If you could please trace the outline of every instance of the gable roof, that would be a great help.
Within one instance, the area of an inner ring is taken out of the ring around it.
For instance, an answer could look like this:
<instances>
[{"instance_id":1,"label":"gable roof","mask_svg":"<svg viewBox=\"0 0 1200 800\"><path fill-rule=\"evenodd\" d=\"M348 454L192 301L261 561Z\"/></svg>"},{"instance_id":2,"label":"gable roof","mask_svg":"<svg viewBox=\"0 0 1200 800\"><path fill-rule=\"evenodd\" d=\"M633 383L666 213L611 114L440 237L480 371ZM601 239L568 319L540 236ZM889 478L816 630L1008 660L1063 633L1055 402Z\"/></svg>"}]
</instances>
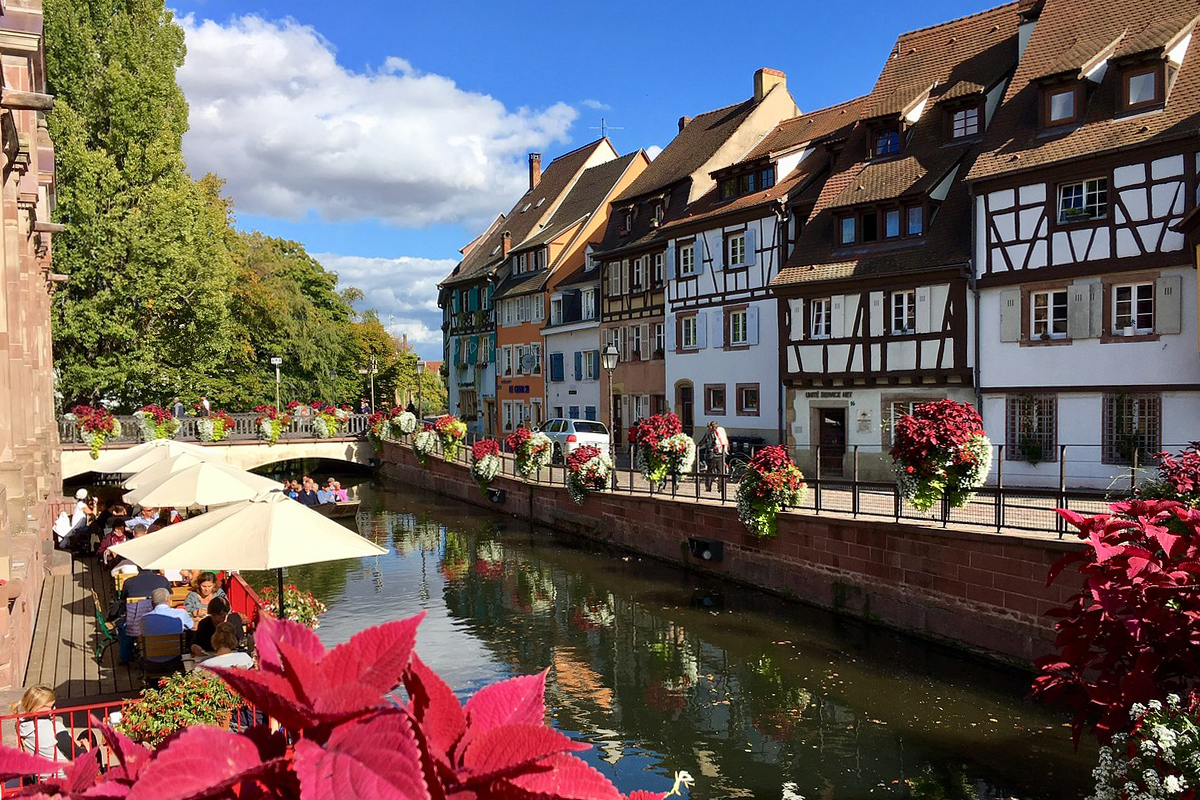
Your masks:
<instances>
[{"instance_id":1,"label":"gable roof","mask_svg":"<svg viewBox=\"0 0 1200 800\"><path fill-rule=\"evenodd\" d=\"M969 261L970 237L961 235L970 225L970 198L960 178L973 161L981 140L946 141L943 113L937 104L974 95L1003 81L1017 62L1018 3L1013 3L901 35L863 107L859 124L855 125L829 178L825 182L793 252L775 280L774 285L847 278L861 275L943 269ZM840 208L926 196L946 180L950 186L933 219L926 219L924 237L862 247L843 247L836 236ZM919 118L906 130L903 150L897 157L869 159L871 121L887 115L896 118L924 101L928 101Z\"/></svg>"},{"instance_id":2,"label":"gable roof","mask_svg":"<svg viewBox=\"0 0 1200 800\"><path fill-rule=\"evenodd\" d=\"M1010 86L984 139L984 150L969 173L969 180L978 180L1112 151L1152 141L1195 135L1200 129L1200 116L1195 112L1200 101L1200 57L1193 42L1178 72L1161 111L1116 117L1118 94L1121 90L1119 70L1108 68L1098 85L1091 86L1080 124L1047 131L1038 129L1039 79L1061 74L1066 76L1110 58L1119 59L1171 47L1193 29L1200 11L1200 0L1046 0Z\"/></svg>"},{"instance_id":3,"label":"gable roof","mask_svg":"<svg viewBox=\"0 0 1200 800\"><path fill-rule=\"evenodd\" d=\"M486 276L504 260L499 249L503 233L509 232L513 246L518 245L534 231L538 223L551 216L557 209L563 196L575 182L584 165L603 147L612 148L606 137L555 158L544 170L537 185L525 192L504 218L505 224L493 224L485 235L479 239L441 284L447 286L476 281Z\"/></svg>"},{"instance_id":4,"label":"gable roof","mask_svg":"<svg viewBox=\"0 0 1200 800\"><path fill-rule=\"evenodd\" d=\"M755 147L738 163L746 163L788 151L821 139L835 139L846 136L861 113L867 97L863 96L822 109L801 114L781 122Z\"/></svg>"}]
</instances>

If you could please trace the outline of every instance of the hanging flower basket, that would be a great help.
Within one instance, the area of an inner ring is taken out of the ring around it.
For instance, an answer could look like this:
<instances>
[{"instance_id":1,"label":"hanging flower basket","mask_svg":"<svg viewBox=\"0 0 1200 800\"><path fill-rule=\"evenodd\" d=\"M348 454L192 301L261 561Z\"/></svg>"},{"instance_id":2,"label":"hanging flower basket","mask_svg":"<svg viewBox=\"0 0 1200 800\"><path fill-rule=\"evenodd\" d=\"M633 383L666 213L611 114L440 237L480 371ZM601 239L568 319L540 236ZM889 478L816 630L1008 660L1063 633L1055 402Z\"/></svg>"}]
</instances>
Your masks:
<instances>
[{"instance_id":1,"label":"hanging flower basket","mask_svg":"<svg viewBox=\"0 0 1200 800\"><path fill-rule=\"evenodd\" d=\"M689 471L695 461L696 447L692 438L683 433L680 421L674 413L654 415L630 427L630 438L637 446L637 467L650 484L662 485L669 475Z\"/></svg>"},{"instance_id":2,"label":"hanging flower basket","mask_svg":"<svg viewBox=\"0 0 1200 800\"><path fill-rule=\"evenodd\" d=\"M312 429L317 438L325 439L337 437L348 418L348 413L331 405L318 404L312 405Z\"/></svg>"},{"instance_id":3,"label":"hanging flower basket","mask_svg":"<svg viewBox=\"0 0 1200 800\"><path fill-rule=\"evenodd\" d=\"M180 431L181 424L169 410L153 404L144 406L134 413L141 434L142 440L147 442L157 439L167 439L172 438Z\"/></svg>"},{"instance_id":4,"label":"hanging flower basket","mask_svg":"<svg viewBox=\"0 0 1200 800\"><path fill-rule=\"evenodd\" d=\"M387 434L391 424L390 416L383 412L374 412L368 418L367 422L369 435L372 440L377 443L383 440Z\"/></svg>"},{"instance_id":5,"label":"hanging flower basket","mask_svg":"<svg viewBox=\"0 0 1200 800\"><path fill-rule=\"evenodd\" d=\"M122 433L122 426L119 420L105 409L81 405L74 408L67 417L76 421L81 441L90 445L91 459L97 459L100 450L108 440L119 438Z\"/></svg>"},{"instance_id":6,"label":"hanging flower basket","mask_svg":"<svg viewBox=\"0 0 1200 800\"><path fill-rule=\"evenodd\" d=\"M532 432L523 426L518 428L506 438L506 443L515 456L515 462L518 473L527 481L535 479L541 469L550 466L553 450L553 442L542 432Z\"/></svg>"},{"instance_id":7,"label":"hanging flower basket","mask_svg":"<svg viewBox=\"0 0 1200 800\"><path fill-rule=\"evenodd\" d=\"M291 422L292 418L288 414L279 412L274 405L260 405L255 407L255 412L259 415L256 419L256 425L260 438L267 441L269 445L273 445L277 442L283 431Z\"/></svg>"},{"instance_id":8,"label":"hanging flower basket","mask_svg":"<svg viewBox=\"0 0 1200 800\"><path fill-rule=\"evenodd\" d=\"M284 586L285 608L285 619L299 623L313 630L319 628L319 617L327 611L327 607L309 591L299 589L295 584L288 584ZM278 619L278 592L275 586L265 586L257 591L263 602L265 611Z\"/></svg>"},{"instance_id":9,"label":"hanging flower basket","mask_svg":"<svg viewBox=\"0 0 1200 800\"><path fill-rule=\"evenodd\" d=\"M442 448L443 459L447 462L454 462L462 442L466 435L467 427L460 419L452 415L448 415L439 418L435 421L434 428L438 435Z\"/></svg>"},{"instance_id":10,"label":"hanging flower basket","mask_svg":"<svg viewBox=\"0 0 1200 800\"><path fill-rule=\"evenodd\" d=\"M567 487L569 495L578 504L582 504L590 492L606 490L611 486L611 480L614 464L607 452L594 445L582 445L571 452L567 460Z\"/></svg>"},{"instance_id":11,"label":"hanging flower basket","mask_svg":"<svg viewBox=\"0 0 1200 800\"><path fill-rule=\"evenodd\" d=\"M985 434L980 416L972 405L947 399L917 405L911 414L901 416L894 425L891 453L900 495L916 509L927 510L945 497L951 507L961 507L968 502L977 488L982 485L990 469L992 458L992 446Z\"/></svg>"},{"instance_id":12,"label":"hanging flower basket","mask_svg":"<svg viewBox=\"0 0 1200 800\"><path fill-rule=\"evenodd\" d=\"M398 438L402 436L412 435L417 431L418 425L418 419L414 413L406 411L401 411L394 416L391 422L392 435Z\"/></svg>"},{"instance_id":13,"label":"hanging flower basket","mask_svg":"<svg viewBox=\"0 0 1200 800\"><path fill-rule=\"evenodd\" d=\"M440 437L432 425L425 425L423 429L415 435L413 443L413 450L422 465L427 465L428 458L437 453L440 443Z\"/></svg>"},{"instance_id":14,"label":"hanging flower basket","mask_svg":"<svg viewBox=\"0 0 1200 800\"><path fill-rule=\"evenodd\" d=\"M216 410L210 416L197 419L196 424L198 438L204 442L218 442L224 440L234 430L235 422L231 415L225 410Z\"/></svg>"},{"instance_id":15,"label":"hanging flower basket","mask_svg":"<svg viewBox=\"0 0 1200 800\"><path fill-rule=\"evenodd\" d=\"M807 489L803 474L794 464L782 446L769 446L758 451L748 464L737 490L737 509L739 519L751 534L760 538L774 537L777 532L777 513L787 507L794 507L802 504Z\"/></svg>"},{"instance_id":16,"label":"hanging flower basket","mask_svg":"<svg viewBox=\"0 0 1200 800\"><path fill-rule=\"evenodd\" d=\"M477 441L472 447L472 456L471 473L474 480L485 493L489 486L501 469L501 461L499 443L496 439L487 438Z\"/></svg>"}]
</instances>

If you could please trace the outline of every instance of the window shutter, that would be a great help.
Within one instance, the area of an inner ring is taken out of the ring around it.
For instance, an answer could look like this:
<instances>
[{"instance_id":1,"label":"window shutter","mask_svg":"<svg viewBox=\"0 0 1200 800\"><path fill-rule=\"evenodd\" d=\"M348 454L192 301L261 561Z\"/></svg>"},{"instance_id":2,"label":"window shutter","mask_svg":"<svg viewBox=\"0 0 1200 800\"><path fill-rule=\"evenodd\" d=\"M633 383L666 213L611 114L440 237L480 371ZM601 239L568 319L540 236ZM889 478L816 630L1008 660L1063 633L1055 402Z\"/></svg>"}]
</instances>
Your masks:
<instances>
[{"instance_id":1,"label":"window shutter","mask_svg":"<svg viewBox=\"0 0 1200 800\"><path fill-rule=\"evenodd\" d=\"M589 377L592 379L598 379L601 367L600 356L600 350L592 350L592 366L593 374Z\"/></svg>"},{"instance_id":2,"label":"window shutter","mask_svg":"<svg viewBox=\"0 0 1200 800\"><path fill-rule=\"evenodd\" d=\"M884 304L884 294L881 292L870 292L870 308L869 308L870 320L869 332L872 337L878 337L883 335L885 328L886 312Z\"/></svg>"},{"instance_id":3,"label":"window shutter","mask_svg":"<svg viewBox=\"0 0 1200 800\"><path fill-rule=\"evenodd\" d=\"M579 381L583 379L583 351L576 351L574 354L574 376L576 381Z\"/></svg>"},{"instance_id":4,"label":"window shutter","mask_svg":"<svg viewBox=\"0 0 1200 800\"><path fill-rule=\"evenodd\" d=\"M564 353L555 352L550 354L550 378L551 382L560 382L564 380L563 371Z\"/></svg>"},{"instance_id":5,"label":"window shutter","mask_svg":"<svg viewBox=\"0 0 1200 800\"><path fill-rule=\"evenodd\" d=\"M486 338L487 343L486 346L486 363L494 363L496 359L495 341L494 334L489 334Z\"/></svg>"},{"instance_id":6,"label":"window shutter","mask_svg":"<svg viewBox=\"0 0 1200 800\"><path fill-rule=\"evenodd\" d=\"M916 302L916 333L927 333L932 331L931 320L931 305L930 296L931 292L929 287L918 287L915 294Z\"/></svg>"},{"instance_id":7,"label":"window shutter","mask_svg":"<svg viewBox=\"0 0 1200 800\"><path fill-rule=\"evenodd\" d=\"M1156 284L1156 293L1154 314L1155 326L1155 333L1164 334L1179 334L1182 330L1181 308L1182 290L1182 276L1166 276L1159 278Z\"/></svg>"},{"instance_id":8,"label":"window shutter","mask_svg":"<svg viewBox=\"0 0 1200 800\"><path fill-rule=\"evenodd\" d=\"M831 338L842 338L845 334L845 295L833 295L830 301L830 330L829 334Z\"/></svg>"},{"instance_id":9,"label":"window shutter","mask_svg":"<svg viewBox=\"0 0 1200 800\"><path fill-rule=\"evenodd\" d=\"M1021 304L1021 293L1019 289L1008 289L1002 291L1000 295L1000 341L1005 342L1016 342L1020 340L1022 311Z\"/></svg>"},{"instance_id":10,"label":"window shutter","mask_svg":"<svg viewBox=\"0 0 1200 800\"><path fill-rule=\"evenodd\" d=\"M597 418L597 414L596 407L590 405L585 407L585 419L595 421Z\"/></svg>"},{"instance_id":11,"label":"window shutter","mask_svg":"<svg viewBox=\"0 0 1200 800\"><path fill-rule=\"evenodd\" d=\"M707 312L698 312L697 317L696 331L697 345L698 349L703 349L707 347Z\"/></svg>"},{"instance_id":12,"label":"window shutter","mask_svg":"<svg viewBox=\"0 0 1200 800\"><path fill-rule=\"evenodd\" d=\"M619 264L621 279L622 295L628 295L630 291L631 262L626 259L622 259Z\"/></svg>"},{"instance_id":13,"label":"window shutter","mask_svg":"<svg viewBox=\"0 0 1200 800\"><path fill-rule=\"evenodd\" d=\"M747 343L752 346L759 344L759 307L751 305L747 310Z\"/></svg>"},{"instance_id":14,"label":"window shutter","mask_svg":"<svg viewBox=\"0 0 1200 800\"><path fill-rule=\"evenodd\" d=\"M756 239L757 229L748 223L745 235L745 264L753 267L756 263L756 258L757 254L756 250L757 244Z\"/></svg>"},{"instance_id":15,"label":"window shutter","mask_svg":"<svg viewBox=\"0 0 1200 800\"><path fill-rule=\"evenodd\" d=\"M453 350L452 361L456 364L460 363L461 339L455 338L453 341L453 345L452 352Z\"/></svg>"},{"instance_id":16,"label":"window shutter","mask_svg":"<svg viewBox=\"0 0 1200 800\"><path fill-rule=\"evenodd\" d=\"M715 251L707 251L711 258L713 271L718 272L723 269L724 255L724 238L718 233L718 240L719 244ZM703 271L703 262L701 259L701 253L707 249L707 238L700 234L696 239L695 244L696 272L699 273Z\"/></svg>"},{"instance_id":17,"label":"window shutter","mask_svg":"<svg viewBox=\"0 0 1200 800\"><path fill-rule=\"evenodd\" d=\"M677 350L676 341L676 332L677 318L668 316L665 328L666 342L666 348L668 352Z\"/></svg>"},{"instance_id":18,"label":"window shutter","mask_svg":"<svg viewBox=\"0 0 1200 800\"><path fill-rule=\"evenodd\" d=\"M653 346L649 338L649 324L642 324L640 332L641 340L640 356L642 361L649 361L653 350Z\"/></svg>"},{"instance_id":19,"label":"window shutter","mask_svg":"<svg viewBox=\"0 0 1200 800\"><path fill-rule=\"evenodd\" d=\"M668 244L664 254L664 281L674 280L676 273L676 248L675 243L672 239Z\"/></svg>"},{"instance_id":20,"label":"window shutter","mask_svg":"<svg viewBox=\"0 0 1200 800\"><path fill-rule=\"evenodd\" d=\"M1072 284L1068 288L1068 327L1067 334L1070 339L1087 339L1099 334L1099 330L1093 330L1091 323L1092 310L1091 287L1090 283L1080 281ZM1010 341L1017 341L1019 337L1020 300L1017 292L1018 300L1017 317L1018 335ZM1017 290L1008 290L1014 292Z\"/></svg>"},{"instance_id":21,"label":"window shutter","mask_svg":"<svg viewBox=\"0 0 1200 800\"><path fill-rule=\"evenodd\" d=\"M722 310L715 310L712 315L711 326L711 332L712 346L715 348L720 348L724 346L725 321L728 318Z\"/></svg>"}]
</instances>

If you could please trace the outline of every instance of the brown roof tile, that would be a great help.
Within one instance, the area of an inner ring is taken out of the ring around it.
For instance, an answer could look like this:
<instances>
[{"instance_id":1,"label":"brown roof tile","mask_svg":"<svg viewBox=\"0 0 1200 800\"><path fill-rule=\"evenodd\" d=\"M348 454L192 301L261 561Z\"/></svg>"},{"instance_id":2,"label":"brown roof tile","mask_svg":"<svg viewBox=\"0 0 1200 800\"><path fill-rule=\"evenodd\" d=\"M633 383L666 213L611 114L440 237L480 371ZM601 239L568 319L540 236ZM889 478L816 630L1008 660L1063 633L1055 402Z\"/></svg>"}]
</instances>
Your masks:
<instances>
[{"instance_id":1,"label":"brown roof tile","mask_svg":"<svg viewBox=\"0 0 1200 800\"><path fill-rule=\"evenodd\" d=\"M835 138L846 135L857 119L867 98L863 96L826 108L802 114L783 121L738 163L746 163L778 153L784 152L806 143L827 137Z\"/></svg>"},{"instance_id":2,"label":"brown roof tile","mask_svg":"<svg viewBox=\"0 0 1200 800\"><path fill-rule=\"evenodd\" d=\"M1200 60L1194 42L1179 70L1162 111L1115 118L1120 71L1109 68L1100 84L1092 89L1080 124L1061 130L1041 131L1037 128L1039 93L1038 78L1050 74L1064 62L1074 60L1078 42L1119 41L1113 54L1118 57L1153 50L1176 41L1190 29L1200 11L1200 0L1046 0L1014 77L984 139L984 150L968 176L972 181L1117 150L1154 140L1195 135L1200 128Z\"/></svg>"}]
</instances>

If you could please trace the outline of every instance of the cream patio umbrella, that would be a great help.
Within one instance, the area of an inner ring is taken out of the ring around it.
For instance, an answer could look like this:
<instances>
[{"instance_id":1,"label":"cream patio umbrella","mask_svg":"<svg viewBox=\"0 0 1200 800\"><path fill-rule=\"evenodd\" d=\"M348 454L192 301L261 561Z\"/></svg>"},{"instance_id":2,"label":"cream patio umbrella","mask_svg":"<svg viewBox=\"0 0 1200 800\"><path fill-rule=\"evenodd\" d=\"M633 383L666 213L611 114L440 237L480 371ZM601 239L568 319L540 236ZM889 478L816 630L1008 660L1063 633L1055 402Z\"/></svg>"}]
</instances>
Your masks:
<instances>
[{"instance_id":1,"label":"cream patio umbrella","mask_svg":"<svg viewBox=\"0 0 1200 800\"><path fill-rule=\"evenodd\" d=\"M114 545L110 550L146 569L180 569L200 566L206 569L247 570L277 569L281 612L283 603L283 567L385 554L387 550L279 492L263 492L251 499L227 505L162 529L150 535Z\"/></svg>"},{"instance_id":2,"label":"cream patio umbrella","mask_svg":"<svg viewBox=\"0 0 1200 800\"><path fill-rule=\"evenodd\" d=\"M126 481L126 487L131 488L125 495L127 502L144 506L184 508L221 505L252 498L261 492L283 489L282 483L220 463L200 460L186 454L158 464Z\"/></svg>"},{"instance_id":3,"label":"cream patio umbrella","mask_svg":"<svg viewBox=\"0 0 1200 800\"><path fill-rule=\"evenodd\" d=\"M157 439L130 448L106 453L92 465L91 471L110 474L129 474L141 472L149 467L182 454L187 454L200 459L212 459L213 455L202 446L168 439Z\"/></svg>"}]
</instances>

